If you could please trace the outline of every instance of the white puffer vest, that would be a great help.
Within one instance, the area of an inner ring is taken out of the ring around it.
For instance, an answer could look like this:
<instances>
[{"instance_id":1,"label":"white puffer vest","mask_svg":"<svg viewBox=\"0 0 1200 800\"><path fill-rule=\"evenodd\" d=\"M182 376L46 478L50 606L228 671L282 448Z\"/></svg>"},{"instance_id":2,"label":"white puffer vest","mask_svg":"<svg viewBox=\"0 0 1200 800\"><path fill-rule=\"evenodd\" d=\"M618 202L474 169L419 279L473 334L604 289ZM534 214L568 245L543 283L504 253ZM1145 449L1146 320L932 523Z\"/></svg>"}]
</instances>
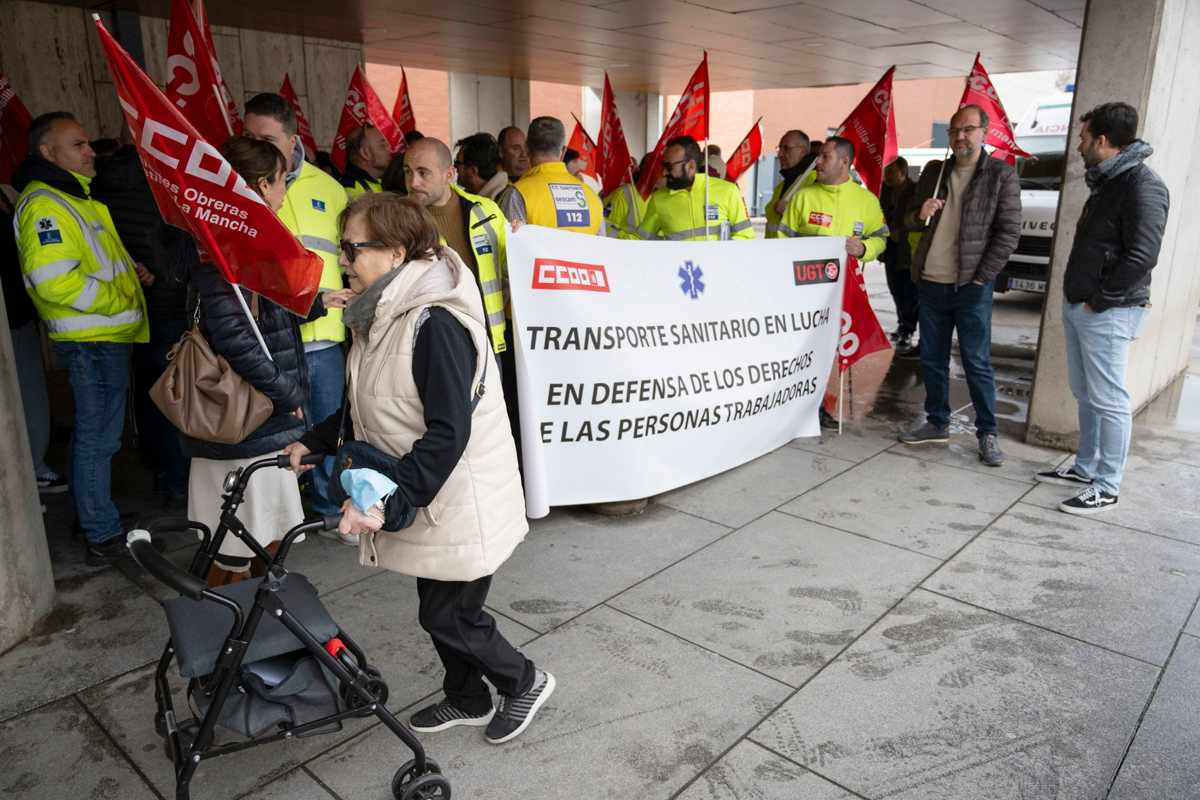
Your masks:
<instances>
[{"instance_id":1,"label":"white puffer vest","mask_svg":"<svg viewBox=\"0 0 1200 800\"><path fill-rule=\"evenodd\" d=\"M528 527L515 450L505 406L500 371L492 355L479 290L471 273L452 249L443 247L436 259L410 261L383 292L368 337L355 336L348 358L349 400L356 437L394 456L404 456L425 432L423 407L412 374L412 360L418 321L427 307L438 306L450 312L469 331L478 357L472 387L484 381L484 392L472 415L470 436L463 456L429 507L419 509L413 525L399 532L381 531L360 536L360 563L410 575L446 581L469 581L494 573L525 537Z\"/></svg>"}]
</instances>

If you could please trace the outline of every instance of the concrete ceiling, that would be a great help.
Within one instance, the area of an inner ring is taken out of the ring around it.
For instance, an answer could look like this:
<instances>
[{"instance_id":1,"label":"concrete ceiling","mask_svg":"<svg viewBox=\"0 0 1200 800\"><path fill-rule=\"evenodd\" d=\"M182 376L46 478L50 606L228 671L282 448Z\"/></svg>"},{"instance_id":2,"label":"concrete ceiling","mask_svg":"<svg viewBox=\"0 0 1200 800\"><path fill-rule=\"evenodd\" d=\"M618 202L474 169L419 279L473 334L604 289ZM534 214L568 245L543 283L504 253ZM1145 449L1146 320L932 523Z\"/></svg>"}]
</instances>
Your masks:
<instances>
[{"instance_id":1,"label":"concrete ceiling","mask_svg":"<svg viewBox=\"0 0 1200 800\"><path fill-rule=\"evenodd\" d=\"M329 0L262 0L251 6L239 0L208 0L213 23L296 30L311 36L363 41L367 61L598 86L606 69L618 89L677 93L707 48L713 90L788 88L874 81L887 66L897 64L897 79L961 76L969 70L974 53L979 50L990 73L1075 68L1086 0L812 0L601 0L591 3L567 0L343 0L332 18Z\"/></svg>"}]
</instances>

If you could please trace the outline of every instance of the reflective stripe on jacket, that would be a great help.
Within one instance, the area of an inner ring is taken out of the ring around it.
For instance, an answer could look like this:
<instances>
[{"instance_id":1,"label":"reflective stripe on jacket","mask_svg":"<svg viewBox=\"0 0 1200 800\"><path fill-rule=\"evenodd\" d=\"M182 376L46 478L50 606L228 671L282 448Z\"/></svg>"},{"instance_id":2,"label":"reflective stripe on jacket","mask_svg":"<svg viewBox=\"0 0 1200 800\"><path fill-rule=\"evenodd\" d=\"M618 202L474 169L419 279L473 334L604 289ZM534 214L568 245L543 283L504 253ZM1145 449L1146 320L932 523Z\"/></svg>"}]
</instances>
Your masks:
<instances>
[{"instance_id":1,"label":"reflective stripe on jacket","mask_svg":"<svg viewBox=\"0 0 1200 800\"><path fill-rule=\"evenodd\" d=\"M626 239L639 239L637 229L646 212L648 202L643 199L633 183L626 183L614 190L605 200L606 235L611 238Z\"/></svg>"},{"instance_id":2,"label":"reflective stripe on jacket","mask_svg":"<svg viewBox=\"0 0 1200 800\"><path fill-rule=\"evenodd\" d=\"M852 237L857 233L863 241L866 251L859 261L865 263L878 259L885 249L888 232L881 206L875 195L852 180L836 185L816 183L801 188L792 199L779 225L781 237L816 236L839 236Z\"/></svg>"},{"instance_id":3,"label":"reflective stripe on jacket","mask_svg":"<svg viewBox=\"0 0 1200 800\"><path fill-rule=\"evenodd\" d=\"M754 239L755 235L740 190L736 185L725 180L698 174L690 189L673 190L665 187L652 192L644 217L638 229L638 237L644 239L665 239L673 241L709 241L735 239ZM705 207L707 181L707 214Z\"/></svg>"},{"instance_id":4,"label":"reflective stripe on jacket","mask_svg":"<svg viewBox=\"0 0 1200 800\"><path fill-rule=\"evenodd\" d=\"M482 297L487 326L494 353L505 352L506 317L511 313L507 276L506 247L506 219L496 203L484 197L466 192L454 183L449 186L457 197L469 204L469 211L463 215L467 221L467 238L473 251L478 271L478 280Z\"/></svg>"},{"instance_id":5,"label":"reflective stripe on jacket","mask_svg":"<svg viewBox=\"0 0 1200 800\"><path fill-rule=\"evenodd\" d=\"M342 273L338 264L340 234L337 221L347 204L347 191L338 182L311 163L303 161L298 175L289 186L279 215L284 224L301 242L303 246L319 256L324 264L320 282L320 288L337 290L343 287ZM326 315L315 321L300 326L303 342L323 341L342 342L346 338L341 309L329 309Z\"/></svg>"},{"instance_id":6,"label":"reflective stripe on jacket","mask_svg":"<svg viewBox=\"0 0 1200 800\"><path fill-rule=\"evenodd\" d=\"M27 184L18 199L14 226L25 285L51 339L58 341L91 342L147 342L149 331L143 292L131 257L120 240L107 208L99 201L72 196L36 179ZM91 180L71 172L87 194Z\"/></svg>"},{"instance_id":7,"label":"reflective stripe on jacket","mask_svg":"<svg viewBox=\"0 0 1200 800\"><path fill-rule=\"evenodd\" d=\"M776 206L783 195L783 180L775 185L771 198L765 208L766 225L764 238L770 239L777 238L782 238L778 227L784 213L776 210ZM811 185L816 182L816 170L811 168L797 178L789 187L788 195L794 196L795 192L804 186Z\"/></svg>"}]
</instances>

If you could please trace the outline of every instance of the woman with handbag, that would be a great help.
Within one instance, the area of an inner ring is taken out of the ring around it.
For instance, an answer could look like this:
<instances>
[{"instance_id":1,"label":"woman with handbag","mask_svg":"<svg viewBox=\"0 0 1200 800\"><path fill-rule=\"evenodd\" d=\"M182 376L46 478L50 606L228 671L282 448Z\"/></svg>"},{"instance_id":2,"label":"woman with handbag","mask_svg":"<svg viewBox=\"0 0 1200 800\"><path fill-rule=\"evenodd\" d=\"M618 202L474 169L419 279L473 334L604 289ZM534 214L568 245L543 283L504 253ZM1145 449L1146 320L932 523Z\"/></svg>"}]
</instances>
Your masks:
<instances>
[{"instance_id":1,"label":"woman with handbag","mask_svg":"<svg viewBox=\"0 0 1200 800\"><path fill-rule=\"evenodd\" d=\"M269 401L271 408L265 420L237 442L205 440L184 435L184 449L191 458L188 489L188 517L215 529L219 520L222 483L227 473L267 454L278 452L306 432L302 409L307 393L308 376L299 324L323 316L327 307L343 307L346 293L327 293L317 298L306 320L265 298L231 286L212 263L202 263L192 271L191 289L198 297L199 330L215 355L224 359L235 373ZM248 486L239 517L256 540L268 550L304 517L296 476L286 470L267 470L258 472ZM235 135L219 149L235 171L277 212L285 200L287 162L273 144ZM209 585L224 585L249 576L253 553L238 538L227 535L208 577ZM249 319L235 292L241 290L255 320Z\"/></svg>"},{"instance_id":2,"label":"woman with handbag","mask_svg":"<svg viewBox=\"0 0 1200 800\"><path fill-rule=\"evenodd\" d=\"M428 211L412 200L389 193L369 193L354 200L344 212L340 263L355 294L343 318L354 334L347 364L347 413L333 416L287 448L294 470L301 471L300 458L310 452L334 453L343 437L361 440L338 450L335 470L375 469L396 485L392 492L370 508L358 509L350 499L343 504L341 532L359 535L360 563L417 576L420 624L429 634L445 668L444 699L415 713L409 723L418 732L435 732L459 725L487 726L486 740L497 745L521 734L556 687L553 675L538 668L505 639L484 607L492 576L525 537L528 527L516 456L497 365L493 357L480 293L473 275L452 249L439 245L439 233ZM498 689L495 709L485 678Z\"/></svg>"}]
</instances>

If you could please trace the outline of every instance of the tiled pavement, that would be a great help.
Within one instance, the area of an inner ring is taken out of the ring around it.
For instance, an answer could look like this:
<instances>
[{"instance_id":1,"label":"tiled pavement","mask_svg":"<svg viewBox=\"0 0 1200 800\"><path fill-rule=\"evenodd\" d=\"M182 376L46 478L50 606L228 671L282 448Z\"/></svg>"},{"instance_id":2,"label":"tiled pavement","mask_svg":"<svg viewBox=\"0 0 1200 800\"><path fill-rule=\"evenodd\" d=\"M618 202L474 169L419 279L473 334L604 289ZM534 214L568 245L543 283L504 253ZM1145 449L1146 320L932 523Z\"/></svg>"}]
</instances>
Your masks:
<instances>
[{"instance_id":1,"label":"tiled pavement","mask_svg":"<svg viewBox=\"0 0 1200 800\"><path fill-rule=\"evenodd\" d=\"M1200 485L1200 432L1142 421L1120 510L1098 519L1068 518L1052 508L1067 492L1033 484L1032 471L1062 461L1063 454L1004 440L1010 463L998 471L979 466L969 434L959 433L949 447L914 452L895 444L893 428L868 416L841 436L795 442L738 469L657 498L640 518L615 520L563 509L540 521L495 581L489 604L507 635L558 677L559 688L529 732L505 747L488 746L478 729L460 729L423 738L462 798L869 800L1112 799L1181 800L1200 796ZM154 697L150 677L166 628L155 598L166 595L133 567L89 573L58 524L52 530L61 606L39 636L0 657L0 795L27 798L172 798L170 768L151 724ZM393 770L408 757L396 738L378 726L357 722L335 735L298 740L202 764L192 797L384 800ZM439 692L439 662L417 623L414 580L359 568L350 548L312 539L296 549L292 568L311 575L336 619L362 641L389 681L393 710L405 714Z\"/></svg>"}]
</instances>

